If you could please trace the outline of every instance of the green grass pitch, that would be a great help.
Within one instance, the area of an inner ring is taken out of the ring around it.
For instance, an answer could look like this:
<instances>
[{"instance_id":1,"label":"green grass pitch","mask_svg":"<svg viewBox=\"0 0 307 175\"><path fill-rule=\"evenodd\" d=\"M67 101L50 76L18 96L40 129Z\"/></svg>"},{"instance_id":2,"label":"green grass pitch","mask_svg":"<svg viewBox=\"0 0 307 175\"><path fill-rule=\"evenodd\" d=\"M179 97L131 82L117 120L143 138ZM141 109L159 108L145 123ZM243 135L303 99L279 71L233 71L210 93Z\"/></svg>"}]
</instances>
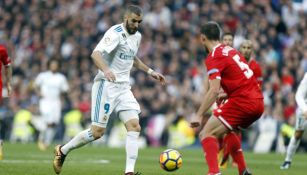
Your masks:
<instances>
[{"instance_id":1,"label":"green grass pitch","mask_svg":"<svg viewBox=\"0 0 307 175\"><path fill-rule=\"evenodd\" d=\"M122 175L125 164L125 149L112 149L101 146L87 146L73 151L67 158L62 171L61 175ZM13 144L5 143L4 148L4 160L0 161L0 175L51 175L55 174L52 167L53 149L51 148L44 152L39 151L35 144ZM136 170L142 172L142 175L205 175L207 170L207 165L204 164L204 157L200 148L178 150L181 152L183 159L183 164L182 168L174 172L166 172L160 168L158 163L159 155L165 148L148 148L139 150L139 158L136 166ZM279 167L283 160L284 156L279 154L261 154L245 153L247 163L254 175L307 175L307 155L300 153L295 155L293 164L290 170L280 170ZM228 165L228 169L222 170L222 174L230 175L234 175L238 174L236 168L230 167Z\"/></svg>"}]
</instances>

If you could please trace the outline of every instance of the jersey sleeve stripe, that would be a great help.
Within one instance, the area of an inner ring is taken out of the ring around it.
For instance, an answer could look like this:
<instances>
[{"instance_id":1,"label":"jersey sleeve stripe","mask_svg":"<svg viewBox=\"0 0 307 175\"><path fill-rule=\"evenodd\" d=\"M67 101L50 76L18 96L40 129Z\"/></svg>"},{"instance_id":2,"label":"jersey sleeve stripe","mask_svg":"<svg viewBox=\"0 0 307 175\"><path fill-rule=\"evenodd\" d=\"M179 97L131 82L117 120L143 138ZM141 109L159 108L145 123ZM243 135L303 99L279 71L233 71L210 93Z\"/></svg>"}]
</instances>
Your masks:
<instances>
[{"instance_id":1,"label":"jersey sleeve stripe","mask_svg":"<svg viewBox=\"0 0 307 175\"><path fill-rule=\"evenodd\" d=\"M219 70L215 68L212 69L207 72L208 75L219 72Z\"/></svg>"},{"instance_id":2,"label":"jersey sleeve stripe","mask_svg":"<svg viewBox=\"0 0 307 175\"><path fill-rule=\"evenodd\" d=\"M119 32L123 31L121 27L122 26L119 26L114 29L114 30L118 32Z\"/></svg>"}]
</instances>

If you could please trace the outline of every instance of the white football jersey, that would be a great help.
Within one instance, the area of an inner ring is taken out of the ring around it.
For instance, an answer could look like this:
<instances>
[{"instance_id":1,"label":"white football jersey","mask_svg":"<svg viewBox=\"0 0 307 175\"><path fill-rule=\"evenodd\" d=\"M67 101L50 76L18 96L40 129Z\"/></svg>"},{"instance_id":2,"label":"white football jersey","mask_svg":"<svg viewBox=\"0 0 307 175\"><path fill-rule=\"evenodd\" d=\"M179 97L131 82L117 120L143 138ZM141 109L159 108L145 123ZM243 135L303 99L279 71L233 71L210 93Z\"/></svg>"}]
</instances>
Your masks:
<instances>
[{"instance_id":1,"label":"white football jersey","mask_svg":"<svg viewBox=\"0 0 307 175\"><path fill-rule=\"evenodd\" d=\"M306 99L307 95L307 74L306 72L303 78L300 83L295 96L297 104L299 108L303 112L307 111L307 97Z\"/></svg>"},{"instance_id":2,"label":"white football jersey","mask_svg":"<svg viewBox=\"0 0 307 175\"><path fill-rule=\"evenodd\" d=\"M98 51L102 53L106 63L116 76L116 82L129 82L130 76L130 71L133 65L135 56L136 56L140 43L141 39L141 35L138 31L135 34L131 35L127 32L123 24L118 24L113 26L109 29L107 31L94 50L94 51ZM104 74L100 69L98 73L94 79L105 79Z\"/></svg>"},{"instance_id":3,"label":"white football jersey","mask_svg":"<svg viewBox=\"0 0 307 175\"><path fill-rule=\"evenodd\" d=\"M35 85L39 87L42 97L42 99L47 100L60 100L60 96L61 92L67 92L69 88L68 83L64 75L60 73L52 73L51 71L47 71L39 74L35 80Z\"/></svg>"}]
</instances>

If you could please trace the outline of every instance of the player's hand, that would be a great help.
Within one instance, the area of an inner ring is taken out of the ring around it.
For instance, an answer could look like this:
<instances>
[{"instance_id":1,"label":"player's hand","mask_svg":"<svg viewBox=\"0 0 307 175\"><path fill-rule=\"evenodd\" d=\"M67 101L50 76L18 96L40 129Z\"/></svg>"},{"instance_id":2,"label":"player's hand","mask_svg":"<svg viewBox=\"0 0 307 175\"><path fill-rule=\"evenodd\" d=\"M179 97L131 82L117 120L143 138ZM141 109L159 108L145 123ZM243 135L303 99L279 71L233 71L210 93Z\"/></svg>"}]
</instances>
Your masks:
<instances>
[{"instance_id":1,"label":"player's hand","mask_svg":"<svg viewBox=\"0 0 307 175\"><path fill-rule=\"evenodd\" d=\"M218 95L217 100L216 101L217 105L223 104L228 97L226 93L224 92L220 92Z\"/></svg>"},{"instance_id":2,"label":"player's hand","mask_svg":"<svg viewBox=\"0 0 307 175\"><path fill-rule=\"evenodd\" d=\"M154 70L151 74L152 77L157 80L163 85L167 84L166 83L166 80L164 76L161 74L155 71Z\"/></svg>"},{"instance_id":3,"label":"player's hand","mask_svg":"<svg viewBox=\"0 0 307 175\"><path fill-rule=\"evenodd\" d=\"M12 88L10 83L7 83L7 96L10 97L12 93Z\"/></svg>"},{"instance_id":4,"label":"player's hand","mask_svg":"<svg viewBox=\"0 0 307 175\"><path fill-rule=\"evenodd\" d=\"M303 112L303 115L306 120L307 120L307 111Z\"/></svg>"},{"instance_id":5,"label":"player's hand","mask_svg":"<svg viewBox=\"0 0 307 175\"><path fill-rule=\"evenodd\" d=\"M116 77L114 73L109 69L105 71L104 70L104 74L107 80L111 82L115 82L116 81Z\"/></svg>"},{"instance_id":6,"label":"player's hand","mask_svg":"<svg viewBox=\"0 0 307 175\"><path fill-rule=\"evenodd\" d=\"M195 128L200 126L201 122L201 117L195 114L193 114L190 121L190 127Z\"/></svg>"}]
</instances>

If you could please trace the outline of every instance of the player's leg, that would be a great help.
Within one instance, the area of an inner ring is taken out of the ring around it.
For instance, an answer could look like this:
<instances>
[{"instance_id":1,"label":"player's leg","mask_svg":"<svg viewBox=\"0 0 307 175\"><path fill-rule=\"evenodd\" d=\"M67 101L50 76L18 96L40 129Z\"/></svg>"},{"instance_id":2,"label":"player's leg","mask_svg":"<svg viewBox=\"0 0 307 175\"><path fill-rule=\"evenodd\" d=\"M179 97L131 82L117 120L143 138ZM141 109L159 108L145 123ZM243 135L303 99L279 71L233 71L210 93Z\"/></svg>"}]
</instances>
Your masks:
<instances>
[{"instance_id":1,"label":"player's leg","mask_svg":"<svg viewBox=\"0 0 307 175\"><path fill-rule=\"evenodd\" d=\"M228 133L226 139L225 137L227 144L228 150L230 154L234 161L235 162L237 163L238 167L238 168L240 175L249 174L248 169L247 171L247 166L245 161L243 151L241 147L241 143L239 138L237 134L238 133L233 132L229 132L231 133Z\"/></svg>"},{"instance_id":2,"label":"player's leg","mask_svg":"<svg viewBox=\"0 0 307 175\"><path fill-rule=\"evenodd\" d=\"M289 169L291 165L293 155L294 155L300 143L302 135L303 135L304 130L306 123L306 122L300 110L297 110L296 120L295 129L295 133L291 138L288 146L284 163L280 166L280 169Z\"/></svg>"},{"instance_id":3,"label":"player's leg","mask_svg":"<svg viewBox=\"0 0 307 175\"><path fill-rule=\"evenodd\" d=\"M59 145L55 147L55 156L53 164L55 172L58 174L61 172L61 169L65 159L66 155L72 150L80 147L95 140L100 138L104 134L105 130L108 120L108 118L112 110L109 103L106 103L107 98L107 87L103 80L101 81L94 82L92 90L92 110L91 117L92 123L91 128L82 131L66 144L61 146ZM106 112L106 106L108 106L108 110Z\"/></svg>"},{"instance_id":4,"label":"player's leg","mask_svg":"<svg viewBox=\"0 0 307 175\"><path fill-rule=\"evenodd\" d=\"M56 126L58 126L54 123L50 123L46 125L48 126L47 127L46 129L44 143L46 147L47 149L48 147L53 141L56 131Z\"/></svg>"},{"instance_id":5,"label":"player's leg","mask_svg":"<svg viewBox=\"0 0 307 175\"><path fill-rule=\"evenodd\" d=\"M42 123L44 126L40 131L38 137L38 147L41 151L45 151L47 148L46 144L45 146L46 131L47 127L48 113L48 109L50 105L46 103L42 98L39 103L39 109Z\"/></svg>"},{"instance_id":6,"label":"player's leg","mask_svg":"<svg viewBox=\"0 0 307 175\"><path fill-rule=\"evenodd\" d=\"M119 98L119 103L115 110L119 112L118 115L122 122L124 123L127 130L126 147L126 163L125 174L128 175L134 175L134 169L138 155L138 138L140 134L141 128L139 124L139 119L140 107L132 93L129 85L124 85L120 88L123 89L123 90L120 97Z\"/></svg>"},{"instance_id":7,"label":"player's leg","mask_svg":"<svg viewBox=\"0 0 307 175\"><path fill-rule=\"evenodd\" d=\"M141 128L139 124L139 120L138 113L136 110L128 110L124 111L120 111L119 114L120 119L123 121L127 130L126 144L125 149L126 147L126 164L125 173L133 173L134 171L135 164L138 156L138 139L140 134Z\"/></svg>"},{"instance_id":8,"label":"player's leg","mask_svg":"<svg viewBox=\"0 0 307 175\"><path fill-rule=\"evenodd\" d=\"M224 126L219 119L214 116L212 116L212 118L211 116L202 130L201 130L199 134L199 138L201 141L202 147L205 154L205 158L206 158L209 170L208 171L208 175L221 173L219 171L219 169L217 155L218 155L219 147L217 138L219 138L229 131L229 129Z\"/></svg>"},{"instance_id":9,"label":"player's leg","mask_svg":"<svg viewBox=\"0 0 307 175\"><path fill-rule=\"evenodd\" d=\"M239 127L246 128L256 120L260 117L263 111L263 103L262 99L252 101L243 99L229 99L227 103L225 103L223 107L214 111L214 115L219 117L215 119L219 119L221 123L231 131L237 130ZM230 154L234 160L238 163L238 169L240 175L246 175L251 174L247 171L247 167L244 158L243 153L240 142L237 135L233 132L231 132L226 136L226 141ZM247 108L241 105L241 103L249 107ZM248 115L250 117L244 117ZM242 110L245 109L246 108L246 110Z\"/></svg>"},{"instance_id":10,"label":"player's leg","mask_svg":"<svg viewBox=\"0 0 307 175\"><path fill-rule=\"evenodd\" d=\"M296 130L294 135L291 138L287 149L286 156L284 163L280 166L280 169L289 169L291 165L293 155L294 155L300 143L301 139L302 136L304 131L302 130Z\"/></svg>"},{"instance_id":11,"label":"player's leg","mask_svg":"<svg viewBox=\"0 0 307 175\"><path fill-rule=\"evenodd\" d=\"M69 142L62 146L61 147L60 151L65 155L66 155L71 151L74 149L84 146L86 144L102 137L105 131L105 127L97 126L92 124L90 128L83 131L82 131L78 134L71 140Z\"/></svg>"},{"instance_id":12,"label":"player's leg","mask_svg":"<svg viewBox=\"0 0 307 175\"><path fill-rule=\"evenodd\" d=\"M229 159L230 152L229 149L229 144L230 146L229 141L230 139L227 137L232 137L228 134L226 134L223 139L223 146L224 144L223 154L222 158L220 162L220 168L227 168L227 166ZM241 132L237 132L239 133L236 133L239 139L240 143L240 145L242 145L241 142L242 138L241 140ZM236 165L237 167L237 162L236 164L235 160L233 160L233 165Z\"/></svg>"},{"instance_id":13,"label":"player's leg","mask_svg":"<svg viewBox=\"0 0 307 175\"><path fill-rule=\"evenodd\" d=\"M60 173L67 154L72 150L83 146L97 139L98 139L104 134L105 128L98 126L92 124L90 129L87 129L81 132L74 137L74 138L64 145L57 145L55 148L55 156L53 164L54 170L58 175Z\"/></svg>"},{"instance_id":14,"label":"player's leg","mask_svg":"<svg viewBox=\"0 0 307 175\"><path fill-rule=\"evenodd\" d=\"M45 134L44 143L47 148L53 141L56 133L56 129L60 121L61 117L61 104L59 101L55 101L48 104L50 105L49 108L50 106L47 116L46 114L47 120L47 126Z\"/></svg>"}]
</instances>

